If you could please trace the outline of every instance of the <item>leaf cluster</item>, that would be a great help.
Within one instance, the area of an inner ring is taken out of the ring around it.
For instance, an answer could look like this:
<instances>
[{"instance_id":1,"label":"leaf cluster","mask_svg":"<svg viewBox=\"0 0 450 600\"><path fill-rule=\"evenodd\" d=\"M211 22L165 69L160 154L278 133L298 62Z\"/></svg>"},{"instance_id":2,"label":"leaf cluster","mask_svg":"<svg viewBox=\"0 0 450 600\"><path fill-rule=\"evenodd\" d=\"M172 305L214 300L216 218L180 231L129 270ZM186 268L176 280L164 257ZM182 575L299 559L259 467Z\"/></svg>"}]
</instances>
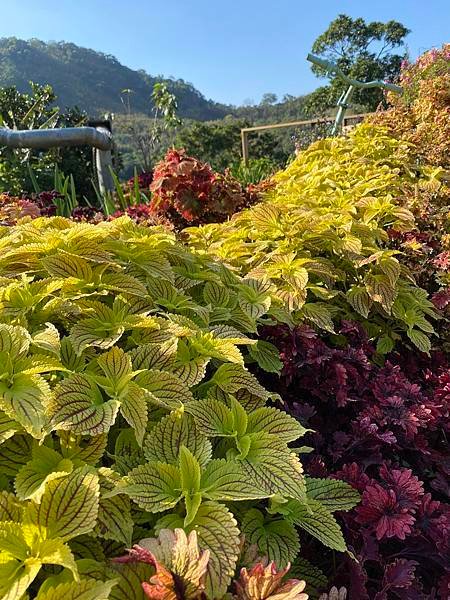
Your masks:
<instances>
[{"instance_id":1,"label":"leaf cluster","mask_svg":"<svg viewBox=\"0 0 450 600\"><path fill-rule=\"evenodd\" d=\"M239 276L222 265L189 253L167 230L136 225L126 217L97 225L81 224L56 216L0 229L0 461L1 467L0 598L11 600L29 597L55 599L71 592L74 598L144 598L140 582L150 578L149 565L111 565L108 560L139 540L165 529L196 530L200 549L210 554L205 579L207 597L218 598L226 592L241 551L241 535L282 568L299 553L299 530L304 530L341 553L347 546L332 512L349 508L358 502L358 494L343 482L305 478L294 442L307 431L294 419L271 404L277 397L265 389L245 366L253 362L270 372L279 372L281 363L274 347L257 339L258 326L272 306L268 289L253 279Z\"/></svg>"},{"instance_id":2,"label":"leaf cluster","mask_svg":"<svg viewBox=\"0 0 450 600\"><path fill-rule=\"evenodd\" d=\"M187 229L191 246L200 254L217 258L232 266L237 272L258 281L258 290L265 290L270 298L272 316L289 324L305 321L325 331L333 332L335 319L350 318L362 321L374 338L386 335L394 341L405 334L412 343L426 353L430 347L429 335L434 331L430 319L436 314L425 292L416 286L413 277L402 264L400 252L390 248L386 230L409 231L415 227L413 215L408 209L399 205L399 199L418 182L434 180L440 185L436 175L428 170L417 171L406 144L391 137L383 129L364 124L357 127L348 138L326 139L316 143L300 154L294 162L274 177L276 187L267 193L262 203L236 214L229 222Z\"/></svg>"}]
</instances>

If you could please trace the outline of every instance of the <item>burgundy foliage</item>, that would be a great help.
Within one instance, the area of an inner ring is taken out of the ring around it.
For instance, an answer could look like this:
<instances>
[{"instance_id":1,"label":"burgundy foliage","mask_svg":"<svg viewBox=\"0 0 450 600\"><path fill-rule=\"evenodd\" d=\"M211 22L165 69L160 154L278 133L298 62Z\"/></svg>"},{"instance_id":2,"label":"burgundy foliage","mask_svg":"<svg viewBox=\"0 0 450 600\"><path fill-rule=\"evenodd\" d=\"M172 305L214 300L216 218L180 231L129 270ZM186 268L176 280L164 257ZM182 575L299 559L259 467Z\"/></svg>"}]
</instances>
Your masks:
<instances>
[{"instance_id":1,"label":"burgundy foliage","mask_svg":"<svg viewBox=\"0 0 450 600\"><path fill-rule=\"evenodd\" d=\"M351 511L340 516L347 542L360 563L346 557L329 576L334 584L347 586L350 598L373 600L398 599L418 600L433 599L448 600L450 580L450 452L448 442L450 431L450 366L442 354L436 353L430 358L419 354L391 354L383 366L376 366L375 352L360 324L343 322L339 334L322 340L315 331L304 325L291 330L284 326L266 329L266 338L279 347L284 365L278 387L289 411L314 432L309 434L304 443L315 448L314 453L303 455L305 470L313 476L332 476L345 480L361 492L361 503Z\"/></svg>"},{"instance_id":2,"label":"burgundy foliage","mask_svg":"<svg viewBox=\"0 0 450 600\"><path fill-rule=\"evenodd\" d=\"M156 165L153 175L153 181L150 187L152 193L151 206L156 213L166 215L178 229L190 225L223 221L242 208L260 198L254 189L246 191L227 171L225 174L215 173L208 164L186 155L184 150L169 149L163 160Z\"/></svg>"}]
</instances>

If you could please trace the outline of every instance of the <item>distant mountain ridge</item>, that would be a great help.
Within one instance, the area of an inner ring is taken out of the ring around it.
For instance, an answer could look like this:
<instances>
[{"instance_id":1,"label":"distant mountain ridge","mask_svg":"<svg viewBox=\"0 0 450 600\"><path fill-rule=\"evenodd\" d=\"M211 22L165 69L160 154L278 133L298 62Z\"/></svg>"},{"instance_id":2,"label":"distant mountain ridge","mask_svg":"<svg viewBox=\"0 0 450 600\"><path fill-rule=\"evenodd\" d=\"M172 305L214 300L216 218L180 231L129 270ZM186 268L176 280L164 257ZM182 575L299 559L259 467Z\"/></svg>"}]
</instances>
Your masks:
<instances>
[{"instance_id":1,"label":"distant mountain ridge","mask_svg":"<svg viewBox=\"0 0 450 600\"><path fill-rule=\"evenodd\" d=\"M151 107L150 95L155 82L164 81L177 98L179 116L199 120L209 120L220 119L235 112L233 108L207 99L191 84L183 80L151 76L143 70L133 70L123 65L113 56L65 42L52 42L48 43L35 39L26 41L15 38L0 38L0 87L15 85L21 92L29 91L29 81L44 84L51 84L58 98L58 105L62 108L76 106L87 111L90 116L97 116L107 112L124 112L124 107L119 96L123 89L133 90L131 100L133 111L149 114Z\"/></svg>"}]
</instances>

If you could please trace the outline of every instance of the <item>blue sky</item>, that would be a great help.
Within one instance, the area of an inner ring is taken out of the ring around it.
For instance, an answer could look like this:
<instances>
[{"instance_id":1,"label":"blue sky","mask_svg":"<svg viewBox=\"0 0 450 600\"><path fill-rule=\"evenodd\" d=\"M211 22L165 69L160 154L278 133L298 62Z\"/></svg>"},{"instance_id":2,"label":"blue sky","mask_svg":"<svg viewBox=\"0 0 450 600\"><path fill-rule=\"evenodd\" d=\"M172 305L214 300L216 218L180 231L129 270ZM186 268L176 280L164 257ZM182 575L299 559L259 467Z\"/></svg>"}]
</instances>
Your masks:
<instances>
[{"instance_id":1,"label":"blue sky","mask_svg":"<svg viewBox=\"0 0 450 600\"><path fill-rule=\"evenodd\" d=\"M0 0L0 37L11 36L26 39L34 37L44 40L64 40L114 55L124 64L135 69L143 68L152 75L161 74L179 77L191 82L207 97L222 102L240 104L249 98L258 103L264 92L299 95L313 90L319 82L312 74L305 58L314 40L339 13L371 20L398 20L413 31L406 40L412 58L429 48L450 41L450 2L441 0L275 0L80 0Z\"/></svg>"}]
</instances>

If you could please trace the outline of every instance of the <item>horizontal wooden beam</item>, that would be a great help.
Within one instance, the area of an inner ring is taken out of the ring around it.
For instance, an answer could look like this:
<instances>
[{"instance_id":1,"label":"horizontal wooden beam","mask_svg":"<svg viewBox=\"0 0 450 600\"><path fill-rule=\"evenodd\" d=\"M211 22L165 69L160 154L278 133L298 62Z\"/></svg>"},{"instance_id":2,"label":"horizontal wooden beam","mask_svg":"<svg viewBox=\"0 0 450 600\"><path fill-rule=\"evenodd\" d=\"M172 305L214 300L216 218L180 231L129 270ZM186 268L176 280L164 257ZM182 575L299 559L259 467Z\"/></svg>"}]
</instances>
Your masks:
<instances>
[{"instance_id":1,"label":"horizontal wooden beam","mask_svg":"<svg viewBox=\"0 0 450 600\"><path fill-rule=\"evenodd\" d=\"M326 122L331 122L335 120L335 116L328 117L320 118L306 120L283 123L268 125L263 125L246 128L242 128L240 132L246 133L250 132L289 127L307 125L311 125ZM372 113L362 113L364 114L349 115L344 118L344 127L348 120L349 121L360 118L363 118Z\"/></svg>"}]
</instances>

